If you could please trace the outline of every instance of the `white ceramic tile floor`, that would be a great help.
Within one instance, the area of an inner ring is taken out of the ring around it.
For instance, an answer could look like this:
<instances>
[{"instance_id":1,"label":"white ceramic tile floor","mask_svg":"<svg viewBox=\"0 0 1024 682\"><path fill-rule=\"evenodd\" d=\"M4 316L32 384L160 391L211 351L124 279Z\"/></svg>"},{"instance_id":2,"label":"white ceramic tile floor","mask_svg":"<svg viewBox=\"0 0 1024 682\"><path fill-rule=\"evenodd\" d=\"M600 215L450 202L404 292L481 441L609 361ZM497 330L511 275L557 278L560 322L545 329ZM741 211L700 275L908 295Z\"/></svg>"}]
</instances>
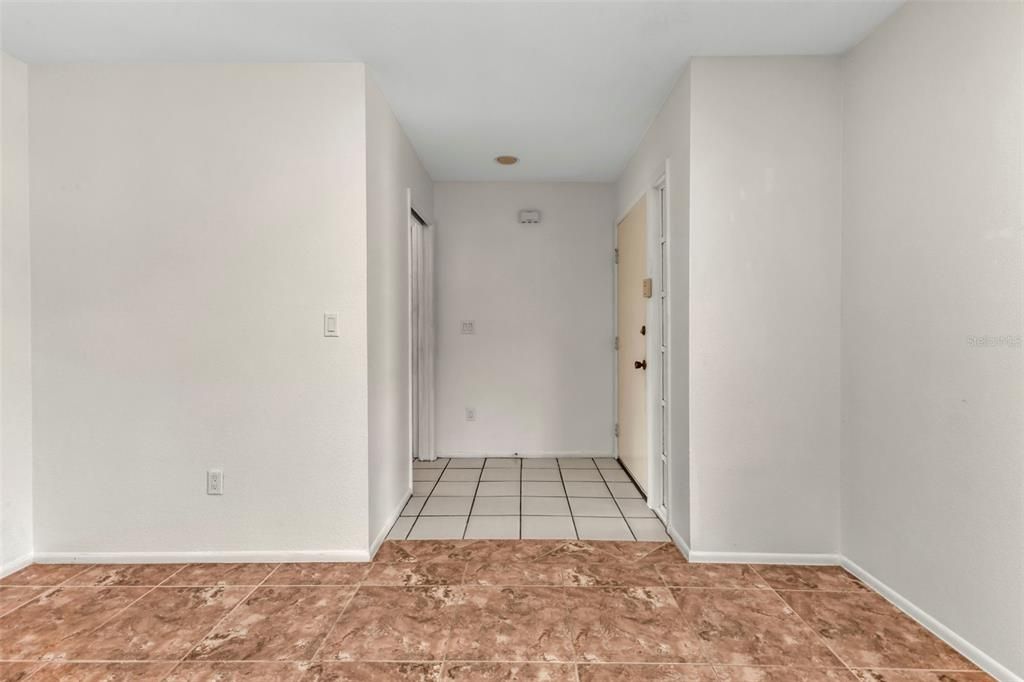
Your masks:
<instances>
[{"instance_id":1,"label":"white ceramic tile floor","mask_svg":"<svg viewBox=\"0 0 1024 682\"><path fill-rule=\"evenodd\" d=\"M444 458L431 462L414 462L414 494L389 534L388 539L557 539L666 540L665 530L619 463L613 458Z\"/></svg>"}]
</instances>

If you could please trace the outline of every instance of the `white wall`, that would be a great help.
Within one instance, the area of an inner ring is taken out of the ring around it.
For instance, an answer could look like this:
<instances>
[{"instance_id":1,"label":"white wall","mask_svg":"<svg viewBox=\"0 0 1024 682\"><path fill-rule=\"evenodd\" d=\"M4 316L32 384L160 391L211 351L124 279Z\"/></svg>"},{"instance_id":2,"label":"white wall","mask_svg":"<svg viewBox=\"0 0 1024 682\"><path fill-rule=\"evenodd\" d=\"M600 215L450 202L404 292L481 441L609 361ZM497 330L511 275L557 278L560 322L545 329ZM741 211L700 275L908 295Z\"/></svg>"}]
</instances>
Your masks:
<instances>
[{"instance_id":1,"label":"white wall","mask_svg":"<svg viewBox=\"0 0 1024 682\"><path fill-rule=\"evenodd\" d=\"M368 77L366 91L367 148L368 344L369 356L369 538L373 540L386 533L411 489L409 346L408 265L409 213L407 191L411 189L413 206L427 221L433 216L433 184L385 99L372 79Z\"/></svg>"},{"instance_id":2,"label":"white wall","mask_svg":"<svg viewBox=\"0 0 1024 682\"><path fill-rule=\"evenodd\" d=\"M435 187L435 210L438 227L436 263L437 281L437 446L439 454L546 454L581 453L610 455L613 451L613 397L614 351L613 300L614 186L603 184L438 183ZM544 221L538 225L519 225L516 212L525 208L541 209ZM474 320L476 335L461 335L461 322ZM465 421L466 407L476 408L476 422Z\"/></svg>"},{"instance_id":3,"label":"white wall","mask_svg":"<svg viewBox=\"0 0 1024 682\"><path fill-rule=\"evenodd\" d=\"M367 453L366 127L364 68L356 64L228 66L32 66L30 72L33 321L34 325L36 552L365 550L368 544ZM205 495L205 470L223 467L226 493L221 497ZM341 338L323 338L323 312L341 313Z\"/></svg>"},{"instance_id":4,"label":"white wall","mask_svg":"<svg viewBox=\"0 0 1024 682\"><path fill-rule=\"evenodd\" d=\"M617 183L617 216L622 216L643 194L651 189L662 175L666 174L668 198L667 234L669 253L669 347L669 446L670 486L669 521L671 528L689 544L691 540L690 525L689 400L689 327L690 95L690 74L688 66L681 75ZM648 320L657 320L657 303L653 298L648 307Z\"/></svg>"},{"instance_id":5,"label":"white wall","mask_svg":"<svg viewBox=\"0 0 1024 682\"><path fill-rule=\"evenodd\" d=\"M0 294L3 303L0 318L0 375L0 520L0 574L23 563L32 553L32 401L30 239L29 230L28 71L26 65L0 52L2 71L0 78L0 99L2 103L2 209L0 220Z\"/></svg>"},{"instance_id":6,"label":"white wall","mask_svg":"<svg viewBox=\"0 0 1024 682\"><path fill-rule=\"evenodd\" d=\"M690 406L692 549L713 552L835 553L839 544L839 384L841 169L841 91L837 58L782 58L696 59L691 63Z\"/></svg>"},{"instance_id":7,"label":"white wall","mask_svg":"<svg viewBox=\"0 0 1024 682\"><path fill-rule=\"evenodd\" d=\"M844 143L842 550L846 556L989 655L1024 677L1024 352L1020 346L972 347L969 336L1024 335L1022 233L1022 109L1024 5L1008 3L908 3L847 56L844 62L846 134Z\"/></svg>"}]
</instances>

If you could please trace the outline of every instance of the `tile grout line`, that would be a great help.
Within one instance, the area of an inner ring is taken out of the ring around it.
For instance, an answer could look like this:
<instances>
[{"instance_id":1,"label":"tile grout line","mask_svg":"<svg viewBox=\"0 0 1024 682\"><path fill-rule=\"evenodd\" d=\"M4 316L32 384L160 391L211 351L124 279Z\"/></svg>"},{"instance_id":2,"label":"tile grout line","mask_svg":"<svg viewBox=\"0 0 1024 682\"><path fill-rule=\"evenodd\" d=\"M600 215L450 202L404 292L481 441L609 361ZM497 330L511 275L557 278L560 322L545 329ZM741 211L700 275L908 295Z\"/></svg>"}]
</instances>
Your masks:
<instances>
[{"instance_id":1,"label":"tile grout line","mask_svg":"<svg viewBox=\"0 0 1024 682\"><path fill-rule=\"evenodd\" d=\"M469 510L466 515L466 523L464 527L461 539L465 540L469 522L472 515L472 511L475 506L476 498L477 498L481 482L483 477L483 472L487 469L487 464L490 458L484 457L479 473Z\"/></svg>"},{"instance_id":2,"label":"tile grout line","mask_svg":"<svg viewBox=\"0 0 1024 682\"><path fill-rule=\"evenodd\" d=\"M639 541L635 533L629 523L618 501L604 477L603 473L600 474L603 483L615 505L619 512L621 518L632 536L634 541ZM596 467L596 462L594 462L594 463Z\"/></svg>"},{"instance_id":3,"label":"tile grout line","mask_svg":"<svg viewBox=\"0 0 1024 682\"><path fill-rule=\"evenodd\" d=\"M856 680L858 676L851 666L840 656L836 653L830 645L799 613L796 609L792 607L776 589L770 585L763 575L761 575L753 564L745 564L763 581L768 585L770 590L783 604L788 609L811 631L826 648L845 668Z\"/></svg>"},{"instance_id":4,"label":"tile grout line","mask_svg":"<svg viewBox=\"0 0 1024 682\"><path fill-rule=\"evenodd\" d=\"M452 459L450 457L445 463L441 470L430 491L424 498L423 505L419 508L412 524L403 539L409 539L409 536L415 528L420 519L422 512L444 474L451 463Z\"/></svg>"},{"instance_id":5,"label":"tile grout line","mask_svg":"<svg viewBox=\"0 0 1024 682\"><path fill-rule=\"evenodd\" d=\"M566 505L569 509L569 515L574 529L575 539L580 540L579 533L576 523L575 516L570 504L564 477L562 473L561 463L556 457L556 467L559 473L559 479L562 485Z\"/></svg>"},{"instance_id":6,"label":"tile grout line","mask_svg":"<svg viewBox=\"0 0 1024 682\"><path fill-rule=\"evenodd\" d=\"M234 606L218 620L214 624L206 634L196 640L196 643L188 649L175 666L168 672L168 676L174 672L202 642L214 632L218 626L222 623L254 594L260 587L264 585L271 576L276 573L283 564L279 563L256 585Z\"/></svg>"},{"instance_id":7,"label":"tile grout line","mask_svg":"<svg viewBox=\"0 0 1024 682\"><path fill-rule=\"evenodd\" d=\"M370 562L371 568L367 572L362 581L357 584L330 627L326 630L323 638L308 660L309 665L315 664L318 655L319 655L329 638L363 586L363 582L368 578L370 570L372 570L372 562Z\"/></svg>"}]
</instances>

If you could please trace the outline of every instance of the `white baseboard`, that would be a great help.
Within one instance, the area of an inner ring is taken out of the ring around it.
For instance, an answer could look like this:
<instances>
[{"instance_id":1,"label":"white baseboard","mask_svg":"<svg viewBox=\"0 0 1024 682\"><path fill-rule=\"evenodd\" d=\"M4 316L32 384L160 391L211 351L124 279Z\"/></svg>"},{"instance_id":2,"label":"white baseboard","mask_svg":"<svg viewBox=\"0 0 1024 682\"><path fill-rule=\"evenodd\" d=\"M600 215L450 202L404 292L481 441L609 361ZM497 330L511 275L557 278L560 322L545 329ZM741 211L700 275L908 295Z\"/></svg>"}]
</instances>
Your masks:
<instances>
[{"instance_id":1,"label":"white baseboard","mask_svg":"<svg viewBox=\"0 0 1024 682\"><path fill-rule=\"evenodd\" d=\"M412 489L410 488L400 503L390 516L383 528L379 531L377 536L373 541L369 549L369 557L372 559L376 554L380 547L386 539L389 532L400 516L402 511L405 507L412 495Z\"/></svg>"},{"instance_id":2,"label":"white baseboard","mask_svg":"<svg viewBox=\"0 0 1024 682\"><path fill-rule=\"evenodd\" d=\"M454 451L445 453L441 452L436 453L437 457L443 457L452 459L492 457L497 458L505 458L516 457L521 459L536 458L615 458L614 454L606 452L569 451L561 452L520 452L516 453L502 452L484 452Z\"/></svg>"},{"instance_id":3,"label":"white baseboard","mask_svg":"<svg viewBox=\"0 0 1024 682\"><path fill-rule=\"evenodd\" d=\"M9 561L0 563L0 578L5 577L22 569L33 563L34 557L32 553L28 553Z\"/></svg>"},{"instance_id":4,"label":"white baseboard","mask_svg":"<svg viewBox=\"0 0 1024 682\"><path fill-rule=\"evenodd\" d=\"M131 563L242 563L287 562L303 563L324 562L366 562L370 560L370 553L365 550L296 550L264 551L251 551L140 552L45 552L34 554L35 563L108 563L112 564Z\"/></svg>"},{"instance_id":5,"label":"white baseboard","mask_svg":"<svg viewBox=\"0 0 1024 682\"><path fill-rule=\"evenodd\" d=\"M956 633L850 559L844 556L840 558L842 566L936 636L944 641L983 670L1001 682L1024 682L1021 678L987 654Z\"/></svg>"},{"instance_id":6,"label":"white baseboard","mask_svg":"<svg viewBox=\"0 0 1024 682\"><path fill-rule=\"evenodd\" d=\"M799 553L756 553L734 552L698 551L690 551L688 558L692 563L734 563L757 564L798 565L839 565L841 557L837 554Z\"/></svg>"},{"instance_id":7,"label":"white baseboard","mask_svg":"<svg viewBox=\"0 0 1024 682\"><path fill-rule=\"evenodd\" d=\"M666 528L667 533L677 547L687 560L690 560L691 552L689 545L681 535L671 525L667 525Z\"/></svg>"}]
</instances>

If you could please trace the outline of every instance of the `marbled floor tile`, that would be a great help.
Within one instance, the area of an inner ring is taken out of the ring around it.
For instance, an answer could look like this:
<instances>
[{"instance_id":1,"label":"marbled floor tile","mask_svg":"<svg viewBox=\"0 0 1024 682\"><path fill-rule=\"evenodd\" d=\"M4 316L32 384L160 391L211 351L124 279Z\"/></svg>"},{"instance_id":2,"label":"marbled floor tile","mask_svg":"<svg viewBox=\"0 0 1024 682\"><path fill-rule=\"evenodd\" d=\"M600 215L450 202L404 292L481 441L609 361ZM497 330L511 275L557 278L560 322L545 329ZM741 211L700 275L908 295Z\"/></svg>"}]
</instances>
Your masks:
<instances>
[{"instance_id":1,"label":"marbled floor tile","mask_svg":"<svg viewBox=\"0 0 1024 682\"><path fill-rule=\"evenodd\" d=\"M742 589L707 589L673 588L673 593L682 613L682 619L694 627L700 638L702 651L709 662L736 665L767 665L821 667L843 667L813 631L772 590Z\"/></svg>"},{"instance_id":2,"label":"marbled floor tile","mask_svg":"<svg viewBox=\"0 0 1024 682\"><path fill-rule=\"evenodd\" d=\"M465 546L460 553L460 557L468 561L478 563L506 563L534 561L560 548L566 542L561 540L521 540L517 541L497 540L476 540Z\"/></svg>"},{"instance_id":3,"label":"marbled floor tile","mask_svg":"<svg viewBox=\"0 0 1024 682\"><path fill-rule=\"evenodd\" d=\"M987 674L979 671L926 671L904 670L855 670L858 680L865 682L996 682L996 680Z\"/></svg>"},{"instance_id":4,"label":"marbled floor tile","mask_svg":"<svg viewBox=\"0 0 1024 682\"><path fill-rule=\"evenodd\" d=\"M60 585L70 578L89 569L91 565L73 564L33 564L0 580L0 585L13 585L50 587Z\"/></svg>"},{"instance_id":5,"label":"marbled floor tile","mask_svg":"<svg viewBox=\"0 0 1024 682\"><path fill-rule=\"evenodd\" d=\"M721 679L728 682L856 682L856 678L845 668L822 669L769 666L764 667L728 666L717 665L716 669Z\"/></svg>"},{"instance_id":6,"label":"marbled floor tile","mask_svg":"<svg viewBox=\"0 0 1024 682\"><path fill-rule=\"evenodd\" d=\"M49 588L42 587L18 586L0 586L0 616L1 616L30 601L44 592Z\"/></svg>"},{"instance_id":7,"label":"marbled floor tile","mask_svg":"<svg viewBox=\"0 0 1024 682\"><path fill-rule=\"evenodd\" d=\"M308 660L317 650L330 628L351 598L355 588L331 586L264 586L258 588L208 634L187 657L192 660Z\"/></svg>"},{"instance_id":8,"label":"marbled floor tile","mask_svg":"<svg viewBox=\"0 0 1024 682\"><path fill-rule=\"evenodd\" d=\"M69 659L131 661L154 660L180 660L225 615L248 594L251 588L246 586L217 587L159 587L150 592L98 628L79 635L67 645Z\"/></svg>"},{"instance_id":9,"label":"marbled floor tile","mask_svg":"<svg viewBox=\"0 0 1024 682\"><path fill-rule=\"evenodd\" d=\"M441 679L446 681L477 682L576 682L575 666L571 663L504 662L498 663L476 662L461 662L453 661L445 664Z\"/></svg>"},{"instance_id":10,"label":"marbled floor tile","mask_svg":"<svg viewBox=\"0 0 1024 682\"><path fill-rule=\"evenodd\" d=\"M564 595L560 588L540 587L465 587L463 598L456 611L445 657L452 660L477 661L572 661L574 657Z\"/></svg>"},{"instance_id":11,"label":"marbled floor tile","mask_svg":"<svg viewBox=\"0 0 1024 682\"><path fill-rule=\"evenodd\" d=\"M404 563L439 560L456 561L466 559L465 548L474 541L456 540L406 540L404 541L385 541L373 559L377 563Z\"/></svg>"},{"instance_id":12,"label":"marbled floor tile","mask_svg":"<svg viewBox=\"0 0 1024 682\"><path fill-rule=\"evenodd\" d=\"M558 586L563 584L563 569L556 565L532 561L504 563L500 562L490 563L471 562L467 566L464 578L465 585L496 586Z\"/></svg>"},{"instance_id":13,"label":"marbled floor tile","mask_svg":"<svg viewBox=\"0 0 1024 682\"><path fill-rule=\"evenodd\" d=\"M687 559L673 543L665 543L659 548L648 554L643 561L657 565L683 563L688 563Z\"/></svg>"},{"instance_id":14,"label":"marbled floor tile","mask_svg":"<svg viewBox=\"0 0 1024 682\"><path fill-rule=\"evenodd\" d=\"M69 579L65 584L69 586L155 586L162 583L183 568L185 564L114 564L112 565L97 565Z\"/></svg>"},{"instance_id":15,"label":"marbled floor tile","mask_svg":"<svg viewBox=\"0 0 1024 682\"><path fill-rule=\"evenodd\" d=\"M614 562L618 560L607 552L602 552L595 548L592 543L576 540L558 542L558 546L538 557L536 561L544 563L559 565L563 567L569 567L577 563L586 561L591 563L608 562Z\"/></svg>"},{"instance_id":16,"label":"marbled floor tile","mask_svg":"<svg viewBox=\"0 0 1024 682\"><path fill-rule=\"evenodd\" d=\"M678 587L711 588L754 588L767 589L769 585L750 567L743 564L699 564L674 562L656 565L657 570L667 585Z\"/></svg>"},{"instance_id":17,"label":"marbled floor tile","mask_svg":"<svg viewBox=\"0 0 1024 682\"><path fill-rule=\"evenodd\" d=\"M168 586L205 586L228 585L245 585L254 586L260 584L278 565L271 563L205 563L203 564L190 564L169 578L163 585Z\"/></svg>"},{"instance_id":18,"label":"marbled floor tile","mask_svg":"<svg viewBox=\"0 0 1024 682\"><path fill-rule=\"evenodd\" d=\"M309 664L292 662L202 662L186 661L177 665L172 672L163 682L298 682L306 672Z\"/></svg>"},{"instance_id":19,"label":"marbled floor tile","mask_svg":"<svg viewBox=\"0 0 1024 682\"><path fill-rule=\"evenodd\" d=\"M604 586L639 587L662 587L664 583L653 565L644 563L633 563L622 560L609 560L593 563L584 560L563 568L564 581L567 586L585 587Z\"/></svg>"},{"instance_id":20,"label":"marbled floor tile","mask_svg":"<svg viewBox=\"0 0 1024 682\"><path fill-rule=\"evenodd\" d=\"M461 598L460 588L448 586L413 588L362 586L358 591L322 646L318 658L325 660L360 661L432 661L441 659L448 639L454 607Z\"/></svg>"},{"instance_id":21,"label":"marbled floor tile","mask_svg":"<svg viewBox=\"0 0 1024 682\"><path fill-rule=\"evenodd\" d=\"M31 682L155 682L163 679L177 663L173 661L140 663L136 662L57 662L46 665L31 677Z\"/></svg>"},{"instance_id":22,"label":"marbled floor tile","mask_svg":"<svg viewBox=\"0 0 1024 682\"><path fill-rule=\"evenodd\" d=\"M441 665L437 663L399 663L377 662L325 662L312 665L301 682L436 682L439 678Z\"/></svg>"},{"instance_id":23,"label":"marbled floor tile","mask_svg":"<svg viewBox=\"0 0 1024 682\"><path fill-rule=\"evenodd\" d=\"M371 567L371 563L288 563L280 565L263 584L268 585L357 585L365 578Z\"/></svg>"},{"instance_id":24,"label":"marbled floor tile","mask_svg":"<svg viewBox=\"0 0 1024 682\"><path fill-rule=\"evenodd\" d=\"M854 577L839 566L796 566L774 565L756 565L752 566L768 585L777 590L807 590L852 591L868 589Z\"/></svg>"},{"instance_id":25,"label":"marbled floor tile","mask_svg":"<svg viewBox=\"0 0 1024 682\"><path fill-rule=\"evenodd\" d=\"M413 586L456 585L461 584L466 567L466 562L435 561L425 562L401 563L395 564L375 563L362 583L366 585L383 586Z\"/></svg>"},{"instance_id":26,"label":"marbled floor tile","mask_svg":"<svg viewBox=\"0 0 1024 682\"><path fill-rule=\"evenodd\" d=\"M892 668L946 670L973 670L975 666L879 595L869 591L841 592L781 591L780 595L829 645L849 666L860 668Z\"/></svg>"},{"instance_id":27,"label":"marbled floor tile","mask_svg":"<svg viewBox=\"0 0 1024 682\"><path fill-rule=\"evenodd\" d=\"M58 656L64 655L68 640L79 634L97 627L147 592L149 588L115 588L61 587L52 590L0 619L0 659L12 660L35 659L48 654Z\"/></svg>"},{"instance_id":28,"label":"marbled floor tile","mask_svg":"<svg viewBox=\"0 0 1024 682\"><path fill-rule=\"evenodd\" d=\"M579 664L579 682L717 682L718 678L710 665L692 664Z\"/></svg>"},{"instance_id":29,"label":"marbled floor tile","mask_svg":"<svg viewBox=\"0 0 1024 682\"><path fill-rule=\"evenodd\" d=\"M567 588L569 615L578 662L703 662L697 632L682 618L670 591L666 588Z\"/></svg>"},{"instance_id":30,"label":"marbled floor tile","mask_svg":"<svg viewBox=\"0 0 1024 682\"><path fill-rule=\"evenodd\" d=\"M601 552L609 554L618 559L629 561L643 561L652 553L662 548L666 543L658 541L588 541L588 543Z\"/></svg>"},{"instance_id":31,"label":"marbled floor tile","mask_svg":"<svg viewBox=\"0 0 1024 682\"><path fill-rule=\"evenodd\" d=\"M0 682L20 682L24 680L43 664L39 662L0 662Z\"/></svg>"}]
</instances>

